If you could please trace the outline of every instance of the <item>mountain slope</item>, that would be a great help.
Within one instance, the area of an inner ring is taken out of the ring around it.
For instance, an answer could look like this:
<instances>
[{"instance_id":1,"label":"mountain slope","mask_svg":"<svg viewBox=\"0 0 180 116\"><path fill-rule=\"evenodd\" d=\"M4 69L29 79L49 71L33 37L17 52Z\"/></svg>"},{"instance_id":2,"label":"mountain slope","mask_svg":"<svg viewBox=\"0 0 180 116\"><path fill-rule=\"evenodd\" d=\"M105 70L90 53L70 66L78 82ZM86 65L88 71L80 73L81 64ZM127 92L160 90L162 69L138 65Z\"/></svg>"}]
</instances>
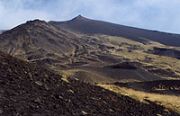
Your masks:
<instances>
[{"instance_id":1,"label":"mountain slope","mask_svg":"<svg viewBox=\"0 0 180 116\"><path fill-rule=\"evenodd\" d=\"M63 81L62 77L42 67L19 60L0 52L0 97L0 115L3 116L14 115L27 116L31 115L35 116L40 115L52 115L56 116L61 115L71 116L88 115L107 115L111 116L118 115L126 116L143 115L149 116L158 114L171 116L171 115L175 116L179 114L166 110L161 106L151 103L147 104L138 102L128 97L124 96L118 96L115 94L99 87L94 86L77 81L73 80L69 82Z\"/></svg>"},{"instance_id":2,"label":"mountain slope","mask_svg":"<svg viewBox=\"0 0 180 116\"><path fill-rule=\"evenodd\" d=\"M159 42L166 45L175 46L179 46L180 48L180 35L178 34L174 34L161 32L148 30L131 27L126 26L122 25L115 24L107 22L99 21L86 18L80 15L75 18L69 21L61 22L57 22L53 21L49 22L49 23L54 25L58 27L64 28L72 31L87 34L103 34L108 35L119 36L123 37L137 41L144 43L148 43L150 41L154 41Z\"/></svg>"},{"instance_id":3,"label":"mountain slope","mask_svg":"<svg viewBox=\"0 0 180 116\"><path fill-rule=\"evenodd\" d=\"M35 49L34 51L39 49L43 52L44 51L54 51L58 49L60 50L56 51L62 54L67 53L72 50L72 46L70 45L73 40L74 34L73 36L69 33L67 33L50 25L49 25L45 22L38 20L34 20L36 21L30 21L15 28L9 31L4 32L1 36L0 39L1 43L5 44L3 46L2 44L4 50L8 49L8 53L12 55L16 54L17 56L19 52L26 53L28 54L31 50Z\"/></svg>"},{"instance_id":4,"label":"mountain slope","mask_svg":"<svg viewBox=\"0 0 180 116\"><path fill-rule=\"evenodd\" d=\"M52 25L40 20L36 20L34 21L30 21L26 23L14 28L11 30L7 31L0 35L0 50L14 56L27 61L31 62L35 62L39 64L48 68L52 69L57 72L61 72L61 69L67 70L75 69L80 71L80 73L74 74L81 76L78 78L87 78L83 76L84 75L90 75L87 73L91 72L93 75L86 79L92 78L89 82L95 83L98 82L109 82L111 79L113 82L123 80L131 80L142 81L162 79L157 75L152 74L139 66L137 70L104 68L104 67L128 60L124 57L112 54L115 52L128 51L134 46L138 48L132 50L135 50L141 48L144 52L143 44L133 41L128 40L123 38L119 38L116 40L112 37L109 39L104 36L88 36L79 34L75 34L55 27ZM82 73L83 75L78 75Z\"/></svg>"}]
</instances>

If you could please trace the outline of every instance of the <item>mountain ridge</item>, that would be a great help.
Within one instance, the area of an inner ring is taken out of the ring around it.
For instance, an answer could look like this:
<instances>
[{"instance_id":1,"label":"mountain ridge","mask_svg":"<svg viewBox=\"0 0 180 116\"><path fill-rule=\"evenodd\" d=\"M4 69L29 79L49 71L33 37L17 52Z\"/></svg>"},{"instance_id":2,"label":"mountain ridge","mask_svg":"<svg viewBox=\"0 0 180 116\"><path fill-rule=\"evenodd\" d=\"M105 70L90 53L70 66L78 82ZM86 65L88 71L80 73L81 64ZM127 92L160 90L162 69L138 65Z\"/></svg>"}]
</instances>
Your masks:
<instances>
[{"instance_id":1,"label":"mountain ridge","mask_svg":"<svg viewBox=\"0 0 180 116\"><path fill-rule=\"evenodd\" d=\"M126 38L141 42L146 43L150 40L153 41L159 42L166 45L176 46L180 46L180 34L176 34L163 32L150 30L137 28L135 27L126 26L118 24L102 21L99 20L89 19L80 15L68 21L57 22L59 21L50 21L49 23L54 25L58 27L64 28L72 31L87 34L102 34L115 36L119 36L126 37Z\"/></svg>"}]
</instances>

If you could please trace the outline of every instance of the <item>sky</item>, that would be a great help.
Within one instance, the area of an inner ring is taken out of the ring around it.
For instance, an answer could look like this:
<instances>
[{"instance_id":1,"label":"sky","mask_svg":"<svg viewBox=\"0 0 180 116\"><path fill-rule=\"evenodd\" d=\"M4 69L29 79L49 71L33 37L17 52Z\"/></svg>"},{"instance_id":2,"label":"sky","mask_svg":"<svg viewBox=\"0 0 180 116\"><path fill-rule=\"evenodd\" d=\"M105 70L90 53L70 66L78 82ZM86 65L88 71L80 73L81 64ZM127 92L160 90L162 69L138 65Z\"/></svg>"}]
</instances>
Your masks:
<instances>
[{"instance_id":1,"label":"sky","mask_svg":"<svg viewBox=\"0 0 180 116\"><path fill-rule=\"evenodd\" d=\"M130 26L136 27L153 30L166 31L164 32L179 33L180 35L180 0L0 0L0 29L10 29L16 26L29 20L39 19L47 21L53 20L60 21L69 20L80 14L85 17L93 19L101 20L120 24Z\"/></svg>"}]
</instances>

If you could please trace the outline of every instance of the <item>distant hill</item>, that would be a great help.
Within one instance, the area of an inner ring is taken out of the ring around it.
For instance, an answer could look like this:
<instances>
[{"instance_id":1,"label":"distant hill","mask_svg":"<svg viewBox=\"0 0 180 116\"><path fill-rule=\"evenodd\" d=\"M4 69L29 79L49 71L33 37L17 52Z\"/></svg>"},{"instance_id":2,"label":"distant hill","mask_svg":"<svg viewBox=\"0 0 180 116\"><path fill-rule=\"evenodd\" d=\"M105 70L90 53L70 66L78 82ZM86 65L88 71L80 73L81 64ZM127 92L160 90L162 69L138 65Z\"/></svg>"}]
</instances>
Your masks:
<instances>
[{"instance_id":1,"label":"distant hill","mask_svg":"<svg viewBox=\"0 0 180 116\"><path fill-rule=\"evenodd\" d=\"M101 34L117 36L125 37L129 39L130 39L144 43L146 43L150 41L154 41L159 42L166 45L175 46L180 46L180 34L175 34L162 32L149 30L142 29L126 26L112 23L101 21L89 19L80 15L69 21L59 22L54 21L50 21L49 23L62 28L76 32L87 34Z\"/></svg>"}]
</instances>

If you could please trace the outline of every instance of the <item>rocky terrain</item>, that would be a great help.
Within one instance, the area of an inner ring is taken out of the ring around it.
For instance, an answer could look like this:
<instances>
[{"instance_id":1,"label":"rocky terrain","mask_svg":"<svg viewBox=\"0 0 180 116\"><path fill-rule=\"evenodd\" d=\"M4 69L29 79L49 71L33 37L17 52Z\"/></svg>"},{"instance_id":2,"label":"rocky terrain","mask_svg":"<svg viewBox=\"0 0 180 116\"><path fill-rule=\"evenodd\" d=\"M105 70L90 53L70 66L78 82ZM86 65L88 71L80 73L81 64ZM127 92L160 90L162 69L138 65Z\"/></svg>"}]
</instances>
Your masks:
<instances>
[{"instance_id":1,"label":"rocky terrain","mask_svg":"<svg viewBox=\"0 0 180 116\"><path fill-rule=\"evenodd\" d=\"M171 111L166 110L161 106L152 103L144 104L146 103L141 103L130 98L125 96L119 96L109 91L96 86L89 85L76 80L72 80L68 82L64 81L61 76L57 75L46 69L35 64L31 64L14 58L8 55L0 53L0 107L0 115L5 116L10 116L14 115L23 116L40 116L44 115L49 116L53 115L55 116L64 115L68 116L91 115L107 115L111 116L120 115L125 116L144 115L148 116L155 115L170 115L174 116L179 115Z\"/></svg>"}]
</instances>

